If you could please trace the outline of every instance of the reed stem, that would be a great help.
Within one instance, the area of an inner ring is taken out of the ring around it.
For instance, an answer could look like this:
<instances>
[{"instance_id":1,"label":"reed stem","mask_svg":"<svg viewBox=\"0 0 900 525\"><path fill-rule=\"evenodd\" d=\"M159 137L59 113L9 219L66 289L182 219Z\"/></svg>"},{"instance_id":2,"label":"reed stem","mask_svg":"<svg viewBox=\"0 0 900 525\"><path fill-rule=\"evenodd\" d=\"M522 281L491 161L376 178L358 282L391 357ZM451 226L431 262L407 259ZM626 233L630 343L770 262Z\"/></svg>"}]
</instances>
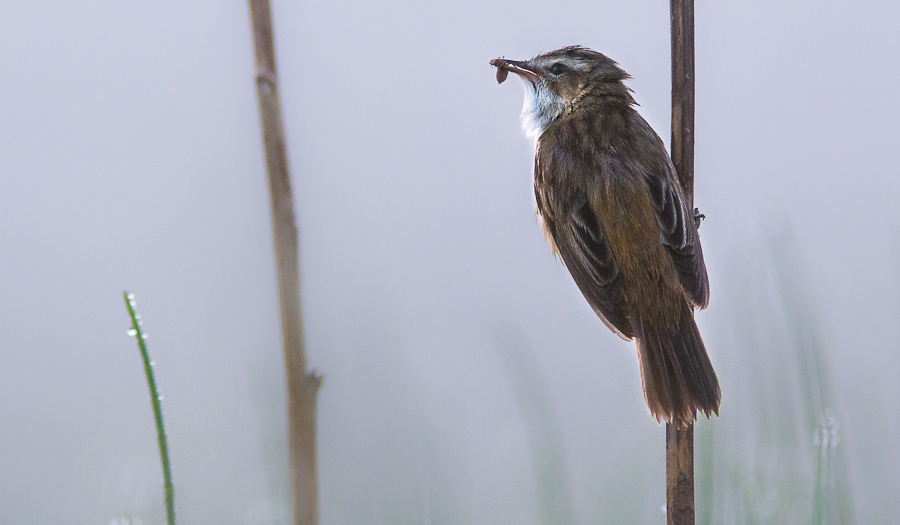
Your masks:
<instances>
[{"instance_id":1,"label":"reed stem","mask_svg":"<svg viewBox=\"0 0 900 525\"><path fill-rule=\"evenodd\" d=\"M270 192L274 247L282 331L287 391L289 460L292 486L294 524L299 525L318 525L318 517L316 442L316 397L323 378L314 372L307 372L307 360L301 310L300 277L297 230L278 87L270 0L249 0L255 53L257 91L262 128L263 142Z\"/></svg>"},{"instance_id":2,"label":"reed stem","mask_svg":"<svg viewBox=\"0 0 900 525\"><path fill-rule=\"evenodd\" d=\"M694 166L694 122L695 100L694 61L694 0L671 0L672 110L672 122L671 157L687 200L688 210L693 210ZM666 429L666 447L667 525L695 525L694 499L694 469L693 422L681 428L667 422Z\"/></svg>"}]
</instances>

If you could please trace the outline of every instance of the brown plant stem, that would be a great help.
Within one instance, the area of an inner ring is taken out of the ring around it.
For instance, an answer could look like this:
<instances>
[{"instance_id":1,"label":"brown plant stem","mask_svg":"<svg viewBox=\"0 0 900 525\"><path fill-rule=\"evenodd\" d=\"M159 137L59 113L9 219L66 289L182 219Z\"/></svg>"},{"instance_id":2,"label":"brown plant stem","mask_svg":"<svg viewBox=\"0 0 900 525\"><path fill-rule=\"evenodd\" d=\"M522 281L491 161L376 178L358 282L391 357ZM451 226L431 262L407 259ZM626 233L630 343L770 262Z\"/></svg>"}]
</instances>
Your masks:
<instances>
[{"instance_id":1,"label":"brown plant stem","mask_svg":"<svg viewBox=\"0 0 900 525\"><path fill-rule=\"evenodd\" d=\"M671 0L672 108L671 131L671 157L686 197L689 210L693 210L694 166L694 112L695 108L694 51L694 0ZM666 423L666 477L667 525L695 525L694 499L694 465L693 424L682 427Z\"/></svg>"},{"instance_id":2,"label":"brown plant stem","mask_svg":"<svg viewBox=\"0 0 900 525\"><path fill-rule=\"evenodd\" d=\"M298 240L277 81L271 12L269 0L249 0L254 42L257 90L270 192L276 267L285 362L288 414L288 441L293 503L294 525L318 525L318 516L316 445L316 397L322 378L313 372L308 373L301 313Z\"/></svg>"},{"instance_id":3,"label":"brown plant stem","mask_svg":"<svg viewBox=\"0 0 900 525\"><path fill-rule=\"evenodd\" d=\"M695 521L694 496L693 425L687 425L682 428L667 422L666 429L666 476L667 524L672 525L692 525Z\"/></svg>"},{"instance_id":4,"label":"brown plant stem","mask_svg":"<svg viewBox=\"0 0 900 525\"><path fill-rule=\"evenodd\" d=\"M694 113L695 109L694 22L694 0L671 0L671 33L672 79L671 157L688 202L689 209L693 209L694 169Z\"/></svg>"}]
</instances>

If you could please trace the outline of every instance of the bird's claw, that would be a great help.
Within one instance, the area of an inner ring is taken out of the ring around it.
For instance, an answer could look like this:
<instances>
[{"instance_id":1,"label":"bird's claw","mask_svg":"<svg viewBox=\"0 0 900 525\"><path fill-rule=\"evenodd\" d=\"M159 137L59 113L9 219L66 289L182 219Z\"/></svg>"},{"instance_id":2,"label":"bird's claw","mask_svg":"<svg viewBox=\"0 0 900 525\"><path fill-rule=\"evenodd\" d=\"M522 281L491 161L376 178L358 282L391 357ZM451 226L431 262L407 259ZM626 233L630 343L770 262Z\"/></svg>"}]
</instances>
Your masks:
<instances>
[{"instance_id":1,"label":"bird's claw","mask_svg":"<svg viewBox=\"0 0 900 525\"><path fill-rule=\"evenodd\" d=\"M706 216L705 215L700 213L698 208L694 208L694 218L696 229L697 227L698 230L702 220L706 218Z\"/></svg>"}]
</instances>

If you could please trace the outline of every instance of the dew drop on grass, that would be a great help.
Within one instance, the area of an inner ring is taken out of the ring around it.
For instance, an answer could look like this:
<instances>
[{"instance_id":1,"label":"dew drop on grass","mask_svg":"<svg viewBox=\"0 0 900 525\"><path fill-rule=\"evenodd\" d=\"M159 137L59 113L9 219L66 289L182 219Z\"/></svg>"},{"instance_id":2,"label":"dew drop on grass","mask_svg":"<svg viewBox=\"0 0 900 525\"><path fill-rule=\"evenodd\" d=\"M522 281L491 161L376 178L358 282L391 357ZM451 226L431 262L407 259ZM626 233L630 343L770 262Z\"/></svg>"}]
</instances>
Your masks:
<instances>
[{"instance_id":1,"label":"dew drop on grass","mask_svg":"<svg viewBox=\"0 0 900 525\"><path fill-rule=\"evenodd\" d=\"M132 337L133 337L137 335L137 331L136 330L132 328L127 331L127 334Z\"/></svg>"}]
</instances>

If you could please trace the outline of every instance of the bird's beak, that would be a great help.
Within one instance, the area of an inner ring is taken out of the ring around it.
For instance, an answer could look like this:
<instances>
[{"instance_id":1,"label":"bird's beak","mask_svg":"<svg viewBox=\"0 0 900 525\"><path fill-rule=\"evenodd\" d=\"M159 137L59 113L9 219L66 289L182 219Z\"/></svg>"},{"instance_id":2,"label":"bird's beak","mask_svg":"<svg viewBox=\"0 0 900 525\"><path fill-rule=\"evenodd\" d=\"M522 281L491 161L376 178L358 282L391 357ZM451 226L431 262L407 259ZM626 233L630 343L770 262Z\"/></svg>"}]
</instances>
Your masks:
<instances>
[{"instance_id":1,"label":"bird's beak","mask_svg":"<svg viewBox=\"0 0 900 525\"><path fill-rule=\"evenodd\" d=\"M497 67L497 80L499 84L505 81L510 71L519 75L520 77L533 83L539 77L539 73L531 66L527 62L521 61L508 60L503 58L490 60L490 65Z\"/></svg>"}]
</instances>

